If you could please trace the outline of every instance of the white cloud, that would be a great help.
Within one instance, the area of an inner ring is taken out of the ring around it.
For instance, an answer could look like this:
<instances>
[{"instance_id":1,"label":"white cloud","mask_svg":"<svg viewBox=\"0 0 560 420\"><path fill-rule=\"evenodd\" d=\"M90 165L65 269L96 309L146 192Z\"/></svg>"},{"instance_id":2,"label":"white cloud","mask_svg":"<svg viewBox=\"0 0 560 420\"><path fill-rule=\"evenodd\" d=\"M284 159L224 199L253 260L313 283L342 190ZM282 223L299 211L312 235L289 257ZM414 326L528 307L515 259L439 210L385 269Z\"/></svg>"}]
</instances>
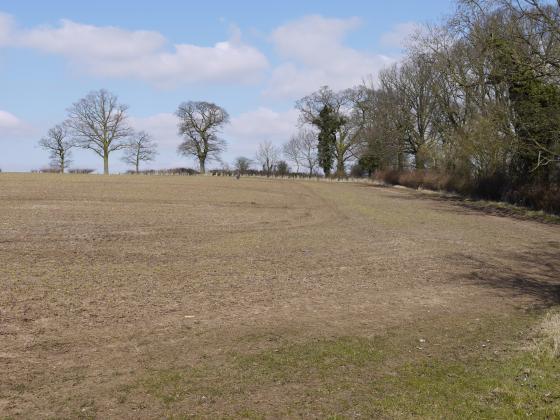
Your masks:
<instances>
[{"instance_id":1,"label":"white cloud","mask_svg":"<svg viewBox=\"0 0 560 420\"><path fill-rule=\"evenodd\" d=\"M23 137L35 134L35 131L32 126L26 123L11 113L6 111L0 110L0 140L10 140L16 138L23 138Z\"/></svg>"},{"instance_id":2,"label":"white cloud","mask_svg":"<svg viewBox=\"0 0 560 420\"><path fill-rule=\"evenodd\" d=\"M15 138L20 138L25 136L32 135L36 134L36 130L30 125L20 119L13 114L7 111L0 110L0 139Z\"/></svg>"},{"instance_id":3,"label":"white cloud","mask_svg":"<svg viewBox=\"0 0 560 420\"><path fill-rule=\"evenodd\" d=\"M6 111L4 111L0 110L0 129L11 129L16 128L19 126L21 126L22 122L14 115Z\"/></svg>"},{"instance_id":4,"label":"white cloud","mask_svg":"<svg viewBox=\"0 0 560 420\"><path fill-rule=\"evenodd\" d=\"M405 23L397 24L388 32L382 35L380 40L380 44L388 47L403 48L410 39L421 27L418 23L412 22L407 22Z\"/></svg>"},{"instance_id":5,"label":"white cloud","mask_svg":"<svg viewBox=\"0 0 560 420\"><path fill-rule=\"evenodd\" d=\"M0 46L7 45L10 43L15 26L13 18L10 15L0 12Z\"/></svg>"},{"instance_id":6,"label":"white cloud","mask_svg":"<svg viewBox=\"0 0 560 420\"><path fill-rule=\"evenodd\" d=\"M48 53L60 54L72 59L81 61L112 60L126 60L154 53L165 45L165 38L157 32L151 31L128 31L114 27L98 27L76 23L69 20L61 20L59 28L43 26L21 33L19 37L19 44Z\"/></svg>"},{"instance_id":7,"label":"white cloud","mask_svg":"<svg viewBox=\"0 0 560 420\"><path fill-rule=\"evenodd\" d=\"M123 78L133 78L168 87L179 84L202 83L253 83L261 78L264 70L268 68L267 58L257 49L242 42L239 30L234 27L230 39L211 46L201 46L181 43L170 46L163 35L155 31L132 31L110 26L100 26L88 25L67 20L61 20L59 26L41 26L26 30L15 30L10 15L0 15L0 43L29 48L45 53L61 55L79 69L95 76Z\"/></svg>"},{"instance_id":8,"label":"white cloud","mask_svg":"<svg viewBox=\"0 0 560 420\"><path fill-rule=\"evenodd\" d=\"M153 54L127 61L119 60L107 69L100 66L94 66L94 72L107 76L130 76L140 79L154 81L161 85L181 83L197 83L201 82L216 83L252 83L262 78L262 71L268 67L267 59L255 48L233 41L224 41L216 44L212 47L203 47L185 44L176 44L174 53L163 53Z\"/></svg>"},{"instance_id":9,"label":"white cloud","mask_svg":"<svg viewBox=\"0 0 560 420\"><path fill-rule=\"evenodd\" d=\"M347 32L358 28L362 22L357 18L344 19L326 18L319 16L308 16L279 27L272 34L271 38L279 53L286 59L293 59L310 66L322 65L333 62L331 55L333 48L337 50L345 48L340 44Z\"/></svg>"},{"instance_id":10,"label":"white cloud","mask_svg":"<svg viewBox=\"0 0 560 420\"><path fill-rule=\"evenodd\" d=\"M249 111L241 114L231 119L231 124L224 129L224 138L229 142L228 152L228 156L231 160L237 156L243 155L251 158L255 153L258 144L263 141L268 140L278 146L289 140L292 134L297 130L298 116L298 111L294 109L282 112L278 112L264 107L260 107L255 110Z\"/></svg>"},{"instance_id":11,"label":"white cloud","mask_svg":"<svg viewBox=\"0 0 560 420\"><path fill-rule=\"evenodd\" d=\"M286 24L276 29L272 34L271 39L280 55L285 61L273 70L269 85L265 91L265 95L284 97L293 99L309 93L323 85L328 85L335 89L347 88L360 83L364 79L375 75L384 67L394 62L393 58L387 56L360 51L347 46L343 42L347 33L358 28L360 24L360 20L356 18L344 19L326 18L321 16L309 16Z\"/></svg>"},{"instance_id":12,"label":"white cloud","mask_svg":"<svg viewBox=\"0 0 560 420\"><path fill-rule=\"evenodd\" d=\"M136 131L145 131L154 137L154 139L160 146L169 148L170 147L176 148L181 140L178 134L178 119L174 114L168 113L161 113L146 117L130 117L130 124Z\"/></svg>"}]
</instances>

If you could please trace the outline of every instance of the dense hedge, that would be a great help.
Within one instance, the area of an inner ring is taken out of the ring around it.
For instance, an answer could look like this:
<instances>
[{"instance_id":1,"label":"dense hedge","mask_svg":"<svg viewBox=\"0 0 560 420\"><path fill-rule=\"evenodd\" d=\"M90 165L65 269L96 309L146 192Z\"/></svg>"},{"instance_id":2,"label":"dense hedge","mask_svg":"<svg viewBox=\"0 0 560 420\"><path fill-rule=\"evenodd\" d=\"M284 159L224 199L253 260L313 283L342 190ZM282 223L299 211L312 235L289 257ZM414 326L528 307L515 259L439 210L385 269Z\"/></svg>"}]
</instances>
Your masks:
<instances>
[{"instance_id":1,"label":"dense hedge","mask_svg":"<svg viewBox=\"0 0 560 420\"><path fill-rule=\"evenodd\" d=\"M376 171L375 178L380 181L392 185L400 185L416 189L424 189L456 193L473 198L507 202L537 210L542 210L549 213L560 214L560 187L553 184L546 186L535 184L513 184L505 175L498 173L492 176L477 178L462 177L441 172L426 170L410 170L404 171L388 170L386 171Z\"/></svg>"}]
</instances>

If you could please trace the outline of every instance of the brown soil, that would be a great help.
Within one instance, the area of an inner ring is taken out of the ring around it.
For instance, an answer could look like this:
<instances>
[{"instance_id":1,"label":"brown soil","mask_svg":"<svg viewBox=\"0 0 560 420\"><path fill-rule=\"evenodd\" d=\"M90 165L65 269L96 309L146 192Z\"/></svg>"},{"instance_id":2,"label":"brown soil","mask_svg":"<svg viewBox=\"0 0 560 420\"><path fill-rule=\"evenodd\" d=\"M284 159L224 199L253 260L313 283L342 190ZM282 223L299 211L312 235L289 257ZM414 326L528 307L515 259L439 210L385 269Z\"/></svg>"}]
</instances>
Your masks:
<instances>
[{"instance_id":1,"label":"brown soil","mask_svg":"<svg viewBox=\"0 0 560 420\"><path fill-rule=\"evenodd\" d=\"M423 200L410 191L353 184L208 177L0 175L0 416L32 418L60 417L149 418L177 415L218 417L239 415L244 408L267 414L301 398L314 379L301 378L285 387L268 377L258 389L229 377L209 404L202 389L238 372L233 367L235 357L333 338L399 337L399 343L428 338L442 343L432 354L458 352L464 345L461 331L481 320L495 320L506 325L538 308L560 303L560 226L488 215L445 201ZM162 373L199 368L195 391L161 399L152 381ZM415 352L394 347L397 363L416 360ZM291 415L320 416L320 405L306 404L304 410Z\"/></svg>"}]
</instances>

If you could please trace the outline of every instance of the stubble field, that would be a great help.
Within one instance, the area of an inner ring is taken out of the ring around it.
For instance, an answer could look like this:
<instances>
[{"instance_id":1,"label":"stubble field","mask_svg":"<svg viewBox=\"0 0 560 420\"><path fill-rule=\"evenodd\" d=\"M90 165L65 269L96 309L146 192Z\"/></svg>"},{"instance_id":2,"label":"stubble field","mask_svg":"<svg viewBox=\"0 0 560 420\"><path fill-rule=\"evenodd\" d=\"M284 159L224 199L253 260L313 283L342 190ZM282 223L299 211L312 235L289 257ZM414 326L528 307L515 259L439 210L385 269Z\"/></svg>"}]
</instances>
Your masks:
<instances>
[{"instance_id":1,"label":"stubble field","mask_svg":"<svg viewBox=\"0 0 560 420\"><path fill-rule=\"evenodd\" d=\"M534 325L551 306L560 303L560 226L488 215L432 195L362 184L212 177L104 176L0 174L0 418L298 418L506 417L532 415L545 418L560 415L560 362L537 360L526 348L533 338Z\"/></svg>"}]
</instances>

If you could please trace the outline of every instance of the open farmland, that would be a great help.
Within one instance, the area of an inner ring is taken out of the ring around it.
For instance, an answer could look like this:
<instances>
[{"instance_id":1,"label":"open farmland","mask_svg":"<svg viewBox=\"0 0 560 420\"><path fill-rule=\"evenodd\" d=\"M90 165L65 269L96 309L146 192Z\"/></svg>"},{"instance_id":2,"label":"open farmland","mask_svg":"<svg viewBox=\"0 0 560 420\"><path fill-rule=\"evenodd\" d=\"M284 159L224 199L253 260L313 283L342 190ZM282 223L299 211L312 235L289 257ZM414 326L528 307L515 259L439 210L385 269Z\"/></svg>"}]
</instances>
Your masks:
<instances>
[{"instance_id":1,"label":"open farmland","mask_svg":"<svg viewBox=\"0 0 560 420\"><path fill-rule=\"evenodd\" d=\"M212 177L179 177L0 174L0 417L12 418L311 417L463 417L554 416L560 413L559 362L539 361L526 351L534 326L549 306L560 302L560 226L495 216L414 191L361 184Z\"/></svg>"}]
</instances>

